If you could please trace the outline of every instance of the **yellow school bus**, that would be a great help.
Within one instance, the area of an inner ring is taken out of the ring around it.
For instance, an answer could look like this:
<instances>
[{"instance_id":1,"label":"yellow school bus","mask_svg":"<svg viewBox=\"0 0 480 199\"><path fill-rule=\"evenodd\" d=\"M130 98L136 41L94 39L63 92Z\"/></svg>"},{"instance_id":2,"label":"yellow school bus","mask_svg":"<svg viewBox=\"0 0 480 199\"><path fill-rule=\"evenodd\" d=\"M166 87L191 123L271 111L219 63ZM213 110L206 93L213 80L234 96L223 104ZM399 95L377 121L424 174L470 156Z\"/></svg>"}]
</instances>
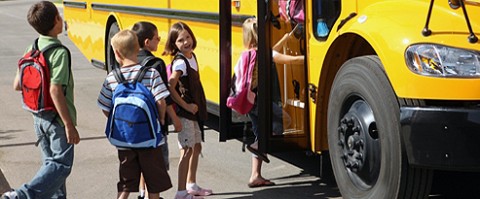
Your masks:
<instances>
[{"instance_id":1,"label":"yellow school bus","mask_svg":"<svg viewBox=\"0 0 480 199\"><path fill-rule=\"evenodd\" d=\"M268 152L295 150L306 150L320 154L328 154L339 189L344 198L425 198L429 195L434 170L480 171L480 145L475 141L480 140L480 45L477 36L480 32L480 0L474 0L343 0L320 0L304 1L282 0L263 1L243 0L163 1L141 0L95 0L78 1L64 1L64 14L70 38L93 65L108 71L115 67L109 40L118 30L130 28L136 21L150 21L157 25L161 39L159 50L163 49L170 25L178 21L185 21L192 29L198 42L195 52L198 58L202 83L206 92L209 112L219 118L220 141L242 136L240 117L225 106L232 74L232 62L236 61L243 49L241 24L247 18L257 16L259 37L258 60L259 85L257 102L260 120L259 149ZM290 38L281 53L306 56L305 63L301 65L272 64L272 46L285 34L298 29L297 36ZM302 22L279 16L279 5L300 2L304 16ZM271 134L275 117L281 117L282 133ZM272 110L272 98L279 98L280 116ZM172 57L161 57L168 63Z\"/></svg>"}]
</instances>

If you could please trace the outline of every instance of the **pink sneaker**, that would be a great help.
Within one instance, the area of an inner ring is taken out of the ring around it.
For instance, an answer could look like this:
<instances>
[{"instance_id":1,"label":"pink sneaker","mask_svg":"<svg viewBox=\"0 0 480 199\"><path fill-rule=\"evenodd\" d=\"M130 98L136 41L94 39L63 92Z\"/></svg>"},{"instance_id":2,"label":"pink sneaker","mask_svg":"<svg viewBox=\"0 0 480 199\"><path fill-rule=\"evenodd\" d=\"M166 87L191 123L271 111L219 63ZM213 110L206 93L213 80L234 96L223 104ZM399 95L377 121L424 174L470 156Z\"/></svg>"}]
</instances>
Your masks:
<instances>
[{"instance_id":1,"label":"pink sneaker","mask_svg":"<svg viewBox=\"0 0 480 199\"><path fill-rule=\"evenodd\" d=\"M199 196L207 196L212 194L214 192L210 189L205 189L200 187L196 187L199 189L187 189L188 193L192 195Z\"/></svg>"}]
</instances>

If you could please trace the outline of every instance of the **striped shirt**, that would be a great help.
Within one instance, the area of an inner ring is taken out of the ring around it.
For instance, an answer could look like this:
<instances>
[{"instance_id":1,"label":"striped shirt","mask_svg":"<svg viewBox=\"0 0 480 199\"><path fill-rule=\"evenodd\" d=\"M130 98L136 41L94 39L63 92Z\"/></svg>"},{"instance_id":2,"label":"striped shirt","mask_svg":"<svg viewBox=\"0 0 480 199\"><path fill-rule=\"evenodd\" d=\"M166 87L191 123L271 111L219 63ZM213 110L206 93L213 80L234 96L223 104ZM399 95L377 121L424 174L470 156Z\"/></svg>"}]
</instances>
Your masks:
<instances>
[{"instance_id":1,"label":"striped shirt","mask_svg":"<svg viewBox=\"0 0 480 199\"><path fill-rule=\"evenodd\" d=\"M151 91L156 101L163 99L170 95L169 91L164 83L161 78L159 72L152 68L149 68L146 73L144 77L141 82L144 85ZM104 82L97 101L98 106L103 110L109 112L113 106L112 101L112 96L114 91L118 84L112 70L107 76ZM123 75L128 82L132 82L141 68L139 64L129 66L121 67L121 71Z\"/></svg>"}]
</instances>

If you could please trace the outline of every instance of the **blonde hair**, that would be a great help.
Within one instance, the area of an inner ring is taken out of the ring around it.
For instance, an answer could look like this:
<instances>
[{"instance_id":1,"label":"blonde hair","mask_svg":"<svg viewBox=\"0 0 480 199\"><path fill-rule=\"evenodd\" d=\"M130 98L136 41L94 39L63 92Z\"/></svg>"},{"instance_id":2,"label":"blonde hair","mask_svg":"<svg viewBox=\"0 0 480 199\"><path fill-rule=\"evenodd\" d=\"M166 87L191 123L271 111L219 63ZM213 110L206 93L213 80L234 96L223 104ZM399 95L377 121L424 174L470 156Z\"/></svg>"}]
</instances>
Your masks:
<instances>
[{"instance_id":1,"label":"blonde hair","mask_svg":"<svg viewBox=\"0 0 480 199\"><path fill-rule=\"evenodd\" d=\"M255 18L247 18L243 24L243 41L245 48L256 48L258 45L257 23L257 19Z\"/></svg>"},{"instance_id":2,"label":"blonde hair","mask_svg":"<svg viewBox=\"0 0 480 199\"><path fill-rule=\"evenodd\" d=\"M138 53L139 49L140 49L137 37L135 33L133 31L129 30L122 30L114 35L111 39L111 44L113 48L113 49L118 51L122 57L130 57Z\"/></svg>"}]
</instances>

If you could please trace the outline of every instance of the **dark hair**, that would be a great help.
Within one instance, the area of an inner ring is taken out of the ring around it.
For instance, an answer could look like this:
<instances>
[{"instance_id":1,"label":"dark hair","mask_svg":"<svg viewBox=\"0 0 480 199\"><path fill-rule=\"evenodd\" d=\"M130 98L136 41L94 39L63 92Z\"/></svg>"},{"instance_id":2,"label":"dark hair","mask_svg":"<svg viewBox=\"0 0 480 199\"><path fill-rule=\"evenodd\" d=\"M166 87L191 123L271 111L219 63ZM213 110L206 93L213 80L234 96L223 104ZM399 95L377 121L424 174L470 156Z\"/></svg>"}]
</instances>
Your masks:
<instances>
[{"instance_id":1,"label":"dark hair","mask_svg":"<svg viewBox=\"0 0 480 199\"><path fill-rule=\"evenodd\" d=\"M46 1L41 1L31 6L28 12L27 19L29 23L39 34L44 35L48 35L49 31L50 31L54 28L55 22L57 15L59 15L58 11L56 7L52 2Z\"/></svg>"},{"instance_id":2,"label":"dark hair","mask_svg":"<svg viewBox=\"0 0 480 199\"><path fill-rule=\"evenodd\" d=\"M167 41L166 42L164 51L161 55L173 55L178 54L179 50L175 44L178 37L181 31L186 30L190 35L193 41L192 49L196 49L197 41L192 31L188 25L183 22L178 22L174 24L173 24L168 35Z\"/></svg>"},{"instance_id":3,"label":"dark hair","mask_svg":"<svg viewBox=\"0 0 480 199\"><path fill-rule=\"evenodd\" d=\"M154 35L154 33L157 29L157 27L152 23L144 21L142 21L134 24L133 28L132 26L132 31L137 35L140 48L143 48L145 44L145 42L144 44L145 39L153 39Z\"/></svg>"}]
</instances>

